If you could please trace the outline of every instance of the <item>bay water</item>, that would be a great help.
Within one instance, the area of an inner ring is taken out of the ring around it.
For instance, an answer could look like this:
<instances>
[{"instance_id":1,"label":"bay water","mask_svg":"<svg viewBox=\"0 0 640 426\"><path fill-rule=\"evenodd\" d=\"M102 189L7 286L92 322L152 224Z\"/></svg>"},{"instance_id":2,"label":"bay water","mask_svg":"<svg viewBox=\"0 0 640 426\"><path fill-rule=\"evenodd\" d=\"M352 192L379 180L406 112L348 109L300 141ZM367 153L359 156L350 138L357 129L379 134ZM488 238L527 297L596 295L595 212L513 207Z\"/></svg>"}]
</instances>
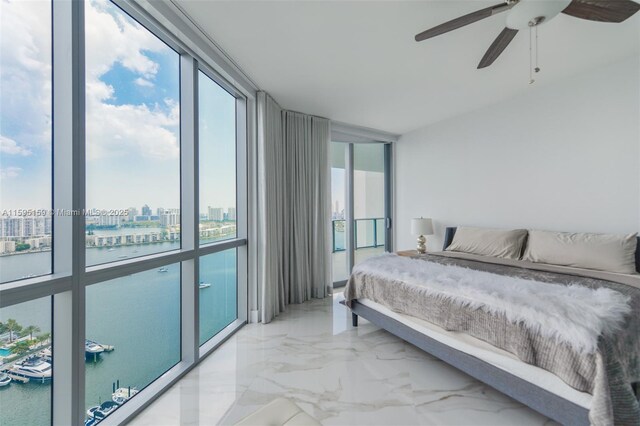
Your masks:
<instances>
[{"instance_id":1,"label":"bay water","mask_svg":"<svg viewBox=\"0 0 640 426\"><path fill-rule=\"evenodd\" d=\"M142 389L178 362L181 358L180 347L181 336L180 323L180 263L166 266L166 272L156 269L89 286L86 290L86 338L102 344L113 345L115 350L86 361L86 408L110 400L114 382L119 381L120 386ZM237 294L236 249L231 249L201 258L201 280L211 285L200 290L200 342L206 341L235 319ZM8 386L0 388L0 425L50 425L52 384L29 383L25 384L12 383ZM0 309L0 321L4 322L11 317L23 326L34 325L42 329L38 334L52 331L52 299L48 297ZM50 271L50 251L0 257L0 269L3 280L20 278L28 274L44 274ZM178 241L153 244L87 249L87 264L100 264L162 251L179 249Z\"/></svg>"}]
</instances>

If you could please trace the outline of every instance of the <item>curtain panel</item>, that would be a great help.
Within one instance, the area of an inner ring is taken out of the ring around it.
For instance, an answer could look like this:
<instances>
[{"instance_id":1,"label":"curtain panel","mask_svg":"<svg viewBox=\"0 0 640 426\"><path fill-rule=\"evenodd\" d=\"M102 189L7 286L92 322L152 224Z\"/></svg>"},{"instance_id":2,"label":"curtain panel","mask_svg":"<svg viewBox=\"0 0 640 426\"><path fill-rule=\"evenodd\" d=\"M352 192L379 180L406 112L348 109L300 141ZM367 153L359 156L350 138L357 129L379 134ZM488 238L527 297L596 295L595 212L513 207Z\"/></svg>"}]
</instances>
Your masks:
<instances>
[{"instance_id":1,"label":"curtain panel","mask_svg":"<svg viewBox=\"0 0 640 426\"><path fill-rule=\"evenodd\" d=\"M258 92L258 226L259 242L258 252L260 312L261 322L268 323L291 303L301 303L312 298L325 298L331 285L330 226L330 169L329 160L330 120L284 110L266 93Z\"/></svg>"}]
</instances>

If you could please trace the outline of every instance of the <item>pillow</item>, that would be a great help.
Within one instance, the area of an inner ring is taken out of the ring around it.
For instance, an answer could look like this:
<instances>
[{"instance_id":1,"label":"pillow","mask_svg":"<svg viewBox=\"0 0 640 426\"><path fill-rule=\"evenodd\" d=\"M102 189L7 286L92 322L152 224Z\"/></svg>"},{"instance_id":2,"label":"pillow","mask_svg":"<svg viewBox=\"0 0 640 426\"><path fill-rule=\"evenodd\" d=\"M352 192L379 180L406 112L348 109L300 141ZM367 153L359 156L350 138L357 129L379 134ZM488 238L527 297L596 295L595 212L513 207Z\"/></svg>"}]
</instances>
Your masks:
<instances>
[{"instance_id":1,"label":"pillow","mask_svg":"<svg viewBox=\"0 0 640 426\"><path fill-rule=\"evenodd\" d=\"M522 229L514 230L507 230L464 227L458 227L451 243L445 250L460 252L511 259L519 259L521 255L525 239L527 235L527 230Z\"/></svg>"},{"instance_id":2,"label":"pillow","mask_svg":"<svg viewBox=\"0 0 640 426\"><path fill-rule=\"evenodd\" d=\"M565 233L530 230L528 241L523 260L539 263L543 263L627 274L636 274L635 255L637 244L637 234L619 235L584 233Z\"/></svg>"}]
</instances>

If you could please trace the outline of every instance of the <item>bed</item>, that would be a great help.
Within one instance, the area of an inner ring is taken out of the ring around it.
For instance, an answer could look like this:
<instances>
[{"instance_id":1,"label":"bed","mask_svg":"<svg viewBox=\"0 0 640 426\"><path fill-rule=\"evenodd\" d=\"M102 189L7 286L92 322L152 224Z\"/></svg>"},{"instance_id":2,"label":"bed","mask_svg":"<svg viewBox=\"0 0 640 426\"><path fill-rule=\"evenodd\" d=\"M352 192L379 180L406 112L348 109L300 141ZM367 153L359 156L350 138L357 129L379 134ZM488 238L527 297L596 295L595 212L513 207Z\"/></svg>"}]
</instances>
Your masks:
<instances>
[{"instance_id":1,"label":"bed","mask_svg":"<svg viewBox=\"0 0 640 426\"><path fill-rule=\"evenodd\" d=\"M587 338L569 344L556 335L551 339L543 328L540 335L516 320L504 320L502 313L488 312L475 306L448 305L441 299L428 299L429 305L441 305L436 309L423 309L425 302L402 293L405 278L397 278L397 270L375 277L363 269L355 269L345 288L345 303L351 308L354 327L360 316L541 413L563 424L572 425L640 424L640 410L637 397L640 377L640 276L615 274L463 254L442 252L412 256L411 262L429 261L430 265L479 271L478 276L489 274L519 283L533 280L555 291L578 291L575 305L580 312L580 296L587 304L592 294L621 296L628 305L628 310L619 314L617 326L597 337L594 348L586 348L577 344L588 344ZM562 304L568 294L551 293L549 305ZM446 228L444 249L451 244L457 228ZM640 270L640 238L635 253L636 270ZM612 305L599 307L606 313L617 306L612 299ZM433 318L422 311L438 311ZM398 256L389 260L403 265Z\"/></svg>"}]
</instances>

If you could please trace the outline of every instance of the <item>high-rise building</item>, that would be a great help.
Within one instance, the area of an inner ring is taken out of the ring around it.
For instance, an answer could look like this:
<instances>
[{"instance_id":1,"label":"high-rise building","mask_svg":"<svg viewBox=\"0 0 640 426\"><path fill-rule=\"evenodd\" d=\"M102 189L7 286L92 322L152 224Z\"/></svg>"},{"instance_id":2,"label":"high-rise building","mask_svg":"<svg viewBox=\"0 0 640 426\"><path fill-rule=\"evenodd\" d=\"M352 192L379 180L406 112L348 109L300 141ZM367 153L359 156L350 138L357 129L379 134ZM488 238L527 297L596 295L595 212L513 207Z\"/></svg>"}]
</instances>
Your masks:
<instances>
[{"instance_id":1,"label":"high-rise building","mask_svg":"<svg viewBox=\"0 0 640 426\"><path fill-rule=\"evenodd\" d=\"M46 216L44 219L44 234L47 235L51 235L52 233L52 217L50 216Z\"/></svg>"},{"instance_id":2,"label":"high-rise building","mask_svg":"<svg viewBox=\"0 0 640 426\"><path fill-rule=\"evenodd\" d=\"M129 207L128 209L128 213L127 220L131 222L135 221L135 217L138 215L138 211L137 208L133 207Z\"/></svg>"},{"instance_id":3,"label":"high-rise building","mask_svg":"<svg viewBox=\"0 0 640 426\"><path fill-rule=\"evenodd\" d=\"M164 227L175 226L180 224L180 209L163 209L163 213L159 215L160 225Z\"/></svg>"},{"instance_id":4,"label":"high-rise building","mask_svg":"<svg viewBox=\"0 0 640 426\"><path fill-rule=\"evenodd\" d=\"M227 220L232 221L236 221L236 208L234 207L229 207L228 210L227 216Z\"/></svg>"},{"instance_id":5,"label":"high-rise building","mask_svg":"<svg viewBox=\"0 0 640 426\"><path fill-rule=\"evenodd\" d=\"M122 223L124 220L125 216L115 215L99 215L98 225L103 226L113 226L120 227Z\"/></svg>"},{"instance_id":6,"label":"high-rise building","mask_svg":"<svg viewBox=\"0 0 640 426\"><path fill-rule=\"evenodd\" d=\"M223 221L224 219L224 214L223 209L218 207L214 208L210 206L208 208L208 219L212 221Z\"/></svg>"},{"instance_id":7,"label":"high-rise building","mask_svg":"<svg viewBox=\"0 0 640 426\"><path fill-rule=\"evenodd\" d=\"M42 236L51 234L52 220L50 216L45 217L4 217L0 218L0 237L17 237L21 238L35 236Z\"/></svg>"},{"instance_id":8,"label":"high-rise building","mask_svg":"<svg viewBox=\"0 0 640 426\"><path fill-rule=\"evenodd\" d=\"M0 220L0 237L23 237L23 217L2 217Z\"/></svg>"},{"instance_id":9,"label":"high-rise building","mask_svg":"<svg viewBox=\"0 0 640 426\"><path fill-rule=\"evenodd\" d=\"M149 206L145 204L142 208L141 211L142 216L150 216L152 215L152 211L150 207Z\"/></svg>"}]
</instances>

